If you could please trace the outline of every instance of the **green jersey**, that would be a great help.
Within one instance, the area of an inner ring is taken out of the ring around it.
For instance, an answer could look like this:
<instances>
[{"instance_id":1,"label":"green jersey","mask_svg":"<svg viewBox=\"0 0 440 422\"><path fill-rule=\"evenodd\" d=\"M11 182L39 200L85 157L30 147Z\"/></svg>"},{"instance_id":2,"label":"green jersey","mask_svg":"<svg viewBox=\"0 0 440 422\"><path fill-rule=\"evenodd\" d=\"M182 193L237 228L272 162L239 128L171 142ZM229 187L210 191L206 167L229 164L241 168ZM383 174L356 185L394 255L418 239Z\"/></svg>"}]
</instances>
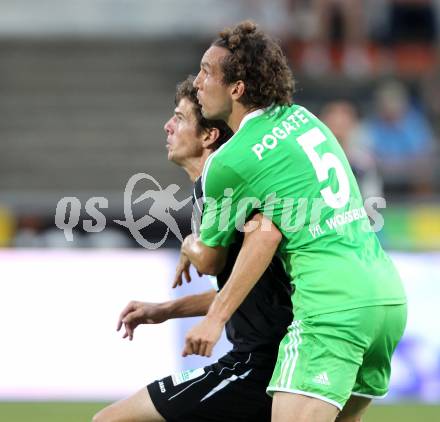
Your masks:
<instances>
[{"instance_id":1,"label":"green jersey","mask_svg":"<svg viewBox=\"0 0 440 422\"><path fill-rule=\"evenodd\" d=\"M405 295L398 273L371 228L356 181L345 155L331 131L309 111L298 105L273 107L248 114L233 137L210 156L205 165L202 178L205 201L201 230L201 239L207 246L227 246L234 242L236 231L255 210L269 216L283 235L279 251L296 290L292 299L296 319L365 306L406 303Z\"/></svg>"}]
</instances>

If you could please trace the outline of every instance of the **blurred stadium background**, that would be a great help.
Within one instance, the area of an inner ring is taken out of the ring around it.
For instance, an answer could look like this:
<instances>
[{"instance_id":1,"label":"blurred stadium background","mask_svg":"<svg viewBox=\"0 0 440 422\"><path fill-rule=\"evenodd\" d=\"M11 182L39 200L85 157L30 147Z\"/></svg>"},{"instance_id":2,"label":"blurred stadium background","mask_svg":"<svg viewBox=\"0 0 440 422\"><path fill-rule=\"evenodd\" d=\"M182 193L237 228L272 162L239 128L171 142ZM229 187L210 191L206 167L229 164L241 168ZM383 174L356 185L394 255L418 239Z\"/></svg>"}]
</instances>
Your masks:
<instances>
[{"instance_id":1,"label":"blurred stadium background","mask_svg":"<svg viewBox=\"0 0 440 422\"><path fill-rule=\"evenodd\" d=\"M180 242L171 234L162 247L154 251L141 248L127 229L112 221L124 219L124 189L132 174L148 173L164 188L173 182L182 187L175 196L180 201L190 196L190 184L182 170L167 162L163 124L172 113L175 84L197 70L200 56L220 28L251 17L282 41L297 81L296 101L322 117L337 134L353 166L365 197L385 196L386 208L380 210L386 222L379 236L401 271L410 301L407 332L394 359L392 389L387 399L370 410L365 421L440 421L440 331L438 327L440 291L440 103L439 42L440 2L436 0L249 0L0 0L0 316L2 321L0 357L0 421L13 422L88 421L102 403L128 395L154 379L179 370L206 364L203 359L180 357L185 331L194 321L175 321L139 329L132 344L121 340L115 329L118 314L130 299L157 301L206 288L206 279L197 279L177 292L170 290ZM76 197L82 208L71 241L54 225L57 205L62 197ZM97 224L93 233L86 232L83 223L96 217L86 203L91 197L107 197L109 206L100 205L107 227ZM150 242L160 242L167 229L158 220L140 232ZM190 206L173 213L184 235L189 231ZM133 207L135 219L148 213L148 201ZM134 190L141 193L155 186L145 179ZM215 352L217 357L229 347L224 339Z\"/></svg>"}]
</instances>

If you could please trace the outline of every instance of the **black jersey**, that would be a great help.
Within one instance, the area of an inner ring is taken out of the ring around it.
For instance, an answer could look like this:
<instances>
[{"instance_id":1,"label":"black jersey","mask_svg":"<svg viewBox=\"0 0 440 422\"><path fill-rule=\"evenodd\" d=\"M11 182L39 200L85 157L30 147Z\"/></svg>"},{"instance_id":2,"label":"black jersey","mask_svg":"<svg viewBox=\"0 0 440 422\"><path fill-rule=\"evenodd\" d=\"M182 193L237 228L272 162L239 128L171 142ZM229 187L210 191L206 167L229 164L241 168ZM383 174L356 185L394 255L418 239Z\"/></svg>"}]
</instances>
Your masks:
<instances>
[{"instance_id":1,"label":"black jersey","mask_svg":"<svg viewBox=\"0 0 440 422\"><path fill-rule=\"evenodd\" d=\"M276 354L280 342L287 331L287 327L292 321L291 287L289 278L284 269L282 262L278 256L274 256L273 260L260 279L226 324L226 333L228 340L232 343L234 352L249 352L266 351ZM239 232L236 243L230 246L225 267L221 273L217 275L218 290L222 288L229 278L242 244L244 234ZM203 210L203 195L201 177L195 182L193 196L194 210L192 220L192 229L194 234L199 234L200 223Z\"/></svg>"}]
</instances>

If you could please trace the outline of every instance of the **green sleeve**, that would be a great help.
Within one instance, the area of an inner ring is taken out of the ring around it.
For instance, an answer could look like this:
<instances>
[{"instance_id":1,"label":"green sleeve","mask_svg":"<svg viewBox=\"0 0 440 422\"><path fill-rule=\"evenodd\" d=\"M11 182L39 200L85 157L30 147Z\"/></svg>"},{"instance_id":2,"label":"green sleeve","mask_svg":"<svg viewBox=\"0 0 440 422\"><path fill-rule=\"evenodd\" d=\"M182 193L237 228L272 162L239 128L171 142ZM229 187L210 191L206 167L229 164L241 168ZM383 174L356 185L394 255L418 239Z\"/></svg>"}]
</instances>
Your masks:
<instances>
[{"instance_id":1,"label":"green sleeve","mask_svg":"<svg viewBox=\"0 0 440 422\"><path fill-rule=\"evenodd\" d=\"M246 219L251 213L253 209L253 205L252 192L250 187L236 171L230 167L219 162L219 160L213 159L206 171L202 180L204 195L204 206L200 237L202 242L208 246L213 247L219 246L226 247L234 243L237 230L240 230Z\"/></svg>"}]
</instances>

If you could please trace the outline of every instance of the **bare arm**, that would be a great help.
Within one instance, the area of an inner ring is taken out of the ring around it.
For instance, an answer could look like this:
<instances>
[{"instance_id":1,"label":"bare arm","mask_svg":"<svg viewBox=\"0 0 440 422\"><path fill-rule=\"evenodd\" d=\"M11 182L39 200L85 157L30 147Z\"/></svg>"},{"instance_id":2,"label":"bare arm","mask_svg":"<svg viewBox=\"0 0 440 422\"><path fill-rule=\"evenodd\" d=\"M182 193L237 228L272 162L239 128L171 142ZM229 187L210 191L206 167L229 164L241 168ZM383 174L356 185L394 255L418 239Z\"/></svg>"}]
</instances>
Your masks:
<instances>
[{"instance_id":1,"label":"bare arm","mask_svg":"<svg viewBox=\"0 0 440 422\"><path fill-rule=\"evenodd\" d=\"M154 303L133 301L128 304L121 313L117 325L117 331L119 331L124 323L125 332L123 338L129 337L130 341L133 339L134 331L137 326L141 324L156 324L161 323L170 319L197 316L205 316L216 294L216 290L212 289L201 294L189 295L178 299L160 303Z\"/></svg>"},{"instance_id":2,"label":"bare arm","mask_svg":"<svg viewBox=\"0 0 440 422\"><path fill-rule=\"evenodd\" d=\"M182 244L181 253L187 256L196 269L202 274L215 275L219 274L225 265L227 256L228 249L223 247L210 247L201 242L197 236L193 234L187 236Z\"/></svg>"},{"instance_id":3,"label":"bare arm","mask_svg":"<svg viewBox=\"0 0 440 422\"><path fill-rule=\"evenodd\" d=\"M225 323L229 320L232 315L255 285L269 265L282 239L281 232L268 220L260 214L254 217L247 225L253 222L258 223L256 228L246 233L243 244L231 274L227 282L220 292L216 295L205 318L187 334L183 355L198 354L204 356L211 356L212 350L219 338Z\"/></svg>"},{"instance_id":4,"label":"bare arm","mask_svg":"<svg viewBox=\"0 0 440 422\"><path fill-rule=\"evenodd\" d=\"M230 276L226 284L215 297L212 304L208 310L207 317L214 318L224 323L228 321L232 315L241 304L252 289L261 277L270 264L282 238L281 234L275 226L271 223L272 227L270 231L265 231L261 230L261 222L266 218L261 215L257 216L259 225L254 231L245 234L243 245L237 258Z\"/></svg>"},{"instance_id":5,"label":"bare arm","mask_svg":"<svg viewBox=\"0 0 440 422\"><path fill-rule=\"evenodd\" d=\"M168 319L199 316L204 316L208 313L209 308L217 293L215 289L211 289L206 292L200 294L190 295L165 303L166 307L168 310L169 315Z\"/></svg>"}]
</instances>

